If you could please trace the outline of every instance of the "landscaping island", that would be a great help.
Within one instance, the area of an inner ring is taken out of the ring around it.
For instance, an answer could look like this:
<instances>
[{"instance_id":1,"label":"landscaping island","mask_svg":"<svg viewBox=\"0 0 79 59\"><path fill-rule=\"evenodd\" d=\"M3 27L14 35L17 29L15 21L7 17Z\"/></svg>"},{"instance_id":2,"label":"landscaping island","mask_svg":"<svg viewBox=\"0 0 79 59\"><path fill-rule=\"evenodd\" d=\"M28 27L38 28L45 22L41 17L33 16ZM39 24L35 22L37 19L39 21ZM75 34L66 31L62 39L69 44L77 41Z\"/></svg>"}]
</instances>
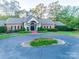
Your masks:
<instances>
[{"instance_id":1,"label":"landscaping island","mask_svg":"<svg viewBox=\"0 0 79 59\"><path fill-rule=\"evenodd\" d=\"M58 42L58 41L51 38L37 38L39 39L35 39L32 41L30 43L31 46L45 46L55 44L59 43Z\"/></svg>"},{"instance_id":2,"label":"landscaping island","mask_svg":"<svg viewBox=\"0 0 79 59\"><path fill-rule=\"evenodd\" d=\"M26 42L24 42L20 45L23 47L33 47L42 46L55 45L61 44L65 44L65 42L63 40L50 38L36 38L36 39Z\"/></svg>"}]
</instances>

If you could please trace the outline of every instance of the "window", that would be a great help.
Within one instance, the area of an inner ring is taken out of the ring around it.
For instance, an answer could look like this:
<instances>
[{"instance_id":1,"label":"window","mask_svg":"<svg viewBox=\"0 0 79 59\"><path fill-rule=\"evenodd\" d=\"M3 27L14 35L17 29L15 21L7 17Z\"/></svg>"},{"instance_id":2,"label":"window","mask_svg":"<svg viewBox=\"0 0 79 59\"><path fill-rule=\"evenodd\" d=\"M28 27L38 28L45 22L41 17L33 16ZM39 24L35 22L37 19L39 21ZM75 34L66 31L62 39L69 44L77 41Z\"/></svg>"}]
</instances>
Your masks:
<instances>
[{"instance_id":1,"label":"window","mask_svg":"<svg viewBox=\"0 0 79 59\"><path fill-rule=\"evenodd\" d=\"M16 31L16 27L15 25L15 29Z\"/></svg>"},{"instance_id":2,"label":"window","mask_svg":"<svg viewBox=\"0 0 79 59\"><path fill-rule=\"evenodd\" d=\"M48 26L47 27L48 29Z\"/></svg>"},{"instance_id":3,"label":"window","mask_svg":"<svg viewBox=\"0 0 79 59\"><path fill-rule=\"evenodd\" d=\"M23 29L22 25L21 28L22 29Z\"/></svg>"},{"instance_id":4,"label":"window","mask_svg":"<svg viewBox=\"0 0 79 59\"><path fill-rule=\"evenodd\" d=\"M18 28L19 30L19 25Z\"/></svg>"},{"instance_id":5,"label":"window","mask_svg":"<svg viewBox=\"0 0 79 59\"><path fill-rule=\"evenodd\" d=\"M13 30L13 26L11 26L11 30Z\"/></svg>"},{"instance_id":6,"label":"window","mask_svg":"<svg viewBox=\"0 0 79 59\"><path fill-rule=\"evenodd\" d=\"M50 28L51 30L51 25Z\"/></svg>"},{"instance_id":7,"label":"window","mask_svg":"<svg viewBox=\"0 0 79 59\"><path fill-rule=\"evenodd\" d=\"M45 25L44 28L46 28Z\"/></svg>"}]
</instances>

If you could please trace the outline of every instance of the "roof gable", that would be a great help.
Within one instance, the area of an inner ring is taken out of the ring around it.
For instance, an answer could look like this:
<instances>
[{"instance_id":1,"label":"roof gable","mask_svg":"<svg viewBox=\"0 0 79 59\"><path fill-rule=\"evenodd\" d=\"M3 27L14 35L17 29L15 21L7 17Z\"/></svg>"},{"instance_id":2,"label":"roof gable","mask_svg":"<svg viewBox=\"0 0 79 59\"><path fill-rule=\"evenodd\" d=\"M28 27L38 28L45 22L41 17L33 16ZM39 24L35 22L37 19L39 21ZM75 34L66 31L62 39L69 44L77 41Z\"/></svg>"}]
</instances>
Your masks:
<instances>
[{"instance_id":1,"label":"roof gable","mask_svg":"<svg viewBox=\"0 0 79 59\"><path fill-rule=\"evenodd\" d=\"M29 22L34 21L37 23L40 23L34 18L30 19L27 23L31 23Z\"/></svg>"}]
</instances>

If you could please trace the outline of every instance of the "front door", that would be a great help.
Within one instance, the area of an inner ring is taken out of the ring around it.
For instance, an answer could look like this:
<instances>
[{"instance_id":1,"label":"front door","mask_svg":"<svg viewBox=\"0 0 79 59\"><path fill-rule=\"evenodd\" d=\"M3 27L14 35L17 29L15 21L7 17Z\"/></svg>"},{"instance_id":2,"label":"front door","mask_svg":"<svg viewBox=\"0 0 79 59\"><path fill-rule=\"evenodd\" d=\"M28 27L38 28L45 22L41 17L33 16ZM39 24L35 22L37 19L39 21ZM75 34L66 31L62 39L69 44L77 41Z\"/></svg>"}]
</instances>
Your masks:
<instances>
[{"instance_id":1,"label":"front door","mask_svg":"<svg viewBox=\"0 0 79 59\"><path fill-rule=\"evenodd\" d=\"M30 31L34 31L35 29L36 28L32 25L30 29L32 30Z\"/></svg>"},{"instance_id":2,"label":"front door","mask_svg":"<svg viewBox=\"0 0 79 59\"><path fill-rule=\"evenodd\" d=\"M33 31L37 30L36 29L36 22L34 21L32 21L30 26L30 30Z\"/></svg>"}]
</instances>

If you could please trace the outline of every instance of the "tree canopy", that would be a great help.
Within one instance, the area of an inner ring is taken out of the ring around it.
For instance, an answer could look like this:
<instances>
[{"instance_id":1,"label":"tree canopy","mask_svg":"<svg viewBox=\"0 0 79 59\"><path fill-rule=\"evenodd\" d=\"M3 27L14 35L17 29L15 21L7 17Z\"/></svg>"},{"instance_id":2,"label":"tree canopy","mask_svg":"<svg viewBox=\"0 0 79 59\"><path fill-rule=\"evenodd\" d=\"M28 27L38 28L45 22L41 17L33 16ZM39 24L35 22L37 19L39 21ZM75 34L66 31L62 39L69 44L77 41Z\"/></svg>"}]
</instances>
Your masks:
<instances>
[{"instance_id":1,"label":"tree canopy","mask_svg":"<svg viewBox=\"0 0 79 59\"><path fill-rule=\"evenodd\" d=\"M46 6L42 3L37 5L36 7L32 9L33 15L39 17L39 15L41 19L44 13L47 13L47 16L45 17L50 18L55 21L60 21L67 25L68 27L75 28L79 29L79 7L77 6L61 6L58 1L50 3L48 6Z\"/></svg>"},{"instance_id":2,"label":"tree canopy","mask_svg":"<svg viewBox=\"0 0 79 59\"><path fill-rule=\"evenodd\" d=\"M38 18L42 18L46 16L48 18L50 18L55 21L60 21L67 25L69 27L79 29L79 6L61 6L58 1L50 3L48 6L46 6L42 3L41 3L37 5L36 6L36 7L31 9L32 15ZM6 16L0 16L1 20L2 18L5 19L9 17L19 17L19 13L20 15L22 12L22 14L27 12L28 13L30 12L28 12L24 10L20 10L19 2L15 0L11 0L9 3L7 0L1 0L3 1L3 5L1 2L0 5L0 9L1 9L8 15ZM9 14L9 13L9 12L13 12L10 14L16 14L12 16Z\"/></svg>"}]
</instances>

